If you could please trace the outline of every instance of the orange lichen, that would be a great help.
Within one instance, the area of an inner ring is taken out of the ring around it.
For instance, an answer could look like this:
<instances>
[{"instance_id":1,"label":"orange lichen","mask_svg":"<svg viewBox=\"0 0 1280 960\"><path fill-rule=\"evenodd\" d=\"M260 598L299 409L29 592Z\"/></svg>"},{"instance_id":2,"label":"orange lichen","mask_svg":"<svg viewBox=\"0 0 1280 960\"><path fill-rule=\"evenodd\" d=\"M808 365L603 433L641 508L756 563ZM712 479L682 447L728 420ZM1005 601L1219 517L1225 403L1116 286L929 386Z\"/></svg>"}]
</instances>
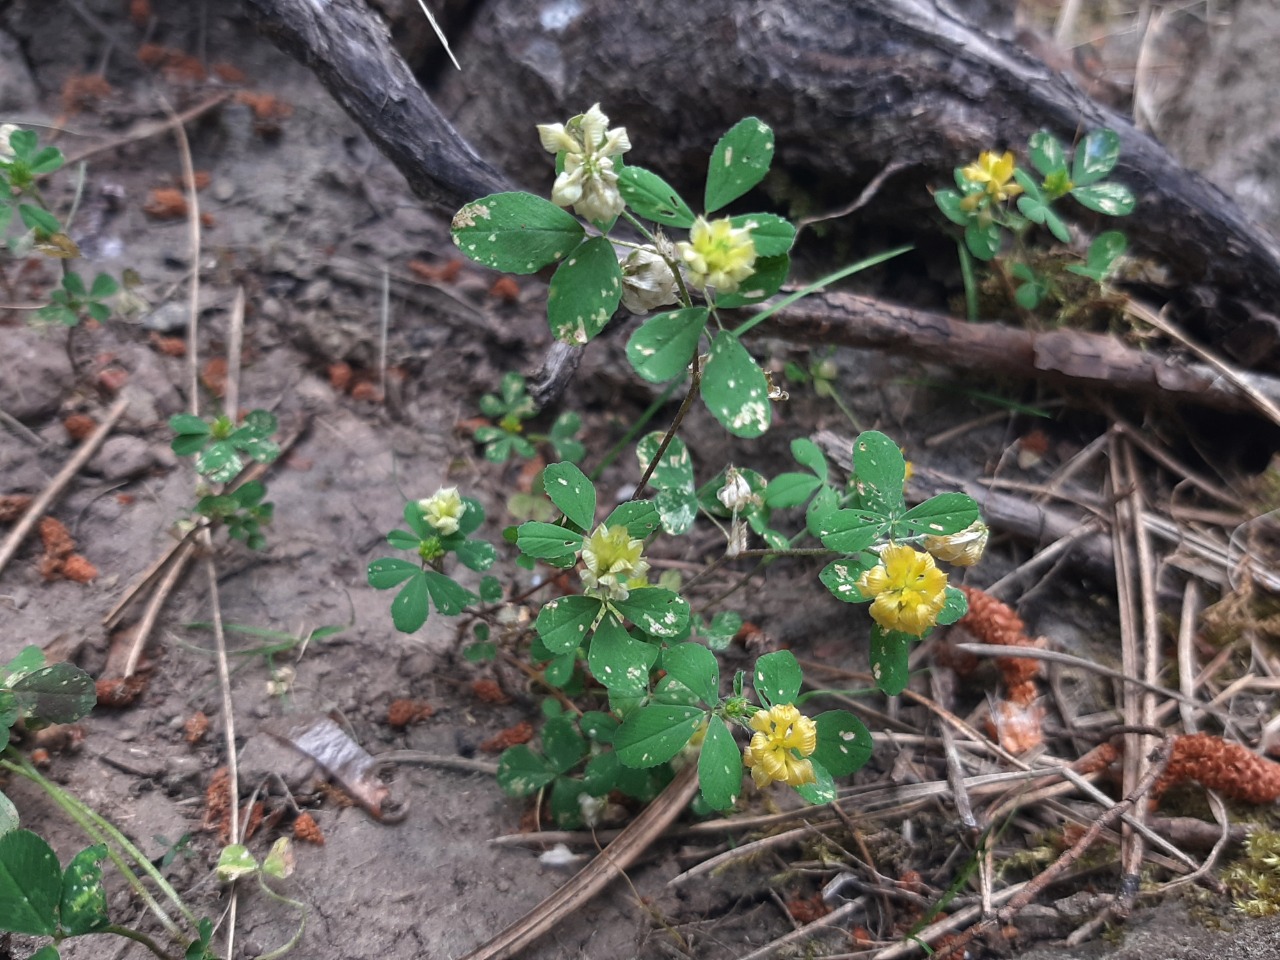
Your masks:
<instances>
[{"instance_id":1,"label":"orange lichen","mask_svg":"<svg viewBox=\"0 0 1280 960\"><path fill-rule=\"evenodd\" d=\"M526 721L521 721L515 725L500 732L494 736L482 742L479 746L480 750L487 753L499 753L513 746L530 742L533 737L534 731L532 725Z\"/></svg>"},{"instance_id":2,"label":"orange lichen","mask_svg":"<svg viewBox=\"0 0 1280 960\"><path fill-rule=\"evenodd\" d=\"M261 136L274 136L280 132L280 123L292 115L293 111L292 105L268 93L256 93L248 91L241 91L235 97L236 101L249 107L254 117L254 130Z\"/></svg>"},{"instance_id":3,"label":"orange lichen","mask_svg":"<svg viewBox=\"0 0 1280 960\"><path fill-rule=\"evenodd\" d=\"M207 79L207 74L203 65L199 59L180 50L149 43L139 47L137 54L139 61L150 68L159 68L170 82L183 83L200 83Z\"/></svg>"},{"instance_id":4,"label":"orange lichen","mask_svg":"<svg viewBox=\"0 0 1280 960\"><path fill-rule=\"evenodd\" d=\"M84 440L96 428L97 423L91 416L81 413L77 413L67 416L63 421L63 425L70 439L76 442Z\"/></svg>"},{"instance_id":5,"label":"orange lichen","mask_svg":"<svg viewBox=\"0 0 1280 960\"><path fill-rule=\"evenodd\" d=\"M184 219L188 214L188 204L184 192L180 189L172 187L152 188L147 201L143 207L143 212L154 219L163 220Z\"/></svg>"},{"instance_id":6,"label":"orange lichen","mask_svg":"<svg viewBox=\"0 0 1280 960\"><path fill-rule=\"evenodd\" d=\"M293 835L296 840L320 846L324 846L325 840L323 833L312 815L307 812L302 812L295 820L293 826Z\"/></svg>"},{"instance_id":7,"label":"orange lichen","mask_svg":"<svg viewBox=\"0 0 1280 960\"><path fill-rule=\"evenodd\" d=\"M202 825L205 830L216 830L220 841L225 844L229 842L231 801L230 790L230 777L228 769L224 766L216 770L206 790L205 797L205 809Z\"/></svg>"},{"instance_id":8,"label":"orange lichen","mask_svg":"<svg viewBox=\"0 0 1280 960\"><path fill-rule=\"evenodd\" d=\"M344 361L337 361L329 365L327 372L330 385L336 392L346 392L349 388L352 381L353 373L352 367Z\"/></svg>"},{"instance_id":9,"label":"orange lichen","mask_svg":"<svg viewBox=\"0 0 1280 960\"><path fill-rule=\"evenodd\" d=\"M1011 753L1020 754L1040 745L1043 741L1043 723L1045 712L1041 705L1033 702L1021 703L1011 699L996 701L992 706L988 722L988 733L995 737L1002 747Z\"/></svg>"},{"instance_id":10,"label":"orange lichen","mask_svg":"<svg viewBox=\"0 0 1280 960\"><path fill-rule=\"evenodd\" d=\"M187 346L184 338L176 336L164 336L156 332L152 332L149 339L153 347L161 354L172 357L182 357L186 355Z\"/></svg>"},{"instance_id":11,"label":"orange lichen","mask_svg":"<svg viewBox=\"0 0 1280 960\"><path fill-rule=\"evenodd\" d=\"M83 111L96 109L102 101L110 97L113 91L106 79L99 74L71 74L65 79L61 93L62 106L65 114L70 116Z\"/></svg>"},{"instance_id":12,"label":"orange lichen","mask_svg":"<svg viewBox=\"0 0 1280 960\"><path fill-rule=\"evenodd\" d=\"M391 702L388 711L388 725L397 729L402 729L413 723L419 722L434 715L435 711L434 707L423 701L407 699L396 699Z\"/></svg>"},{"instance_id":13,"label":"orange lichen","mask_svg":"<svg viewBox=\"0 0 1280 960\"><path fill-rule=\"evenodd\" d=\"M461 271L463 264L461 259L453 258L440 265L431 264L416 258L408 261L407 265L410 271L421 279L432 282L452 283Z\"/></svg>"},{"instance_id":14,"label":"orange lichen","mask_svg":"<svg viewBox=\"0 0 1280 960\"><path fill-rule=\"evenodd\" d=\"M188 744L196 744L203 740L206 735L210 725L210 721L207 715L202 711L197 711L184 723L184 736Z\"/></svg>"},{"instance_id":15,"label":"orange lichen","mask_svg":"<svg viewBox=\"0 0 1280 960\"><path fill-rule=\"evenodd\" d=\"M801 924L808 924L830 913L831 909L822 899L821 893L816 893L807 898L789 900L784 903L787 911L795 921Z\"/></svg>"},{"instance_id":16,"label":"orange lichen","mask_svg":"<svg viewBox=\"0 0 1280 960\"><path fill-rule=\"evenodd\" d=\"M42 577L46 580L61 578L86 583L96 578L98 574L96 567L81 555L75 553L75 543L66 527L55 518L46 516L39 521L39 530L45 553L38 562Z\"/></svg>"},{"instance_id":17,"label":"orange lichen","mask_svg":"<svg viewBox=\"0 0 1280 960\"><path fill-rule=\"evenodd\" d=\"M99 576L99 572L95 565L82 555L74 552L64 560L62 567L61 574L64 579L79 583L90 583Z\"/></svg>"},{"instance_id":18,"label":"orange lichen","mask_svg":"<svg viewBox=\"0 0 1280 960\"><path fill-rule=\"evenodd\" d=\"M1243 745L1210 734L1201 733L1177 737L1174 741L1169 762L1164 773L1152 789L1152 797L1157 798L1172 785L1187 781L1195 781L1207 788L1215 790L1230 799L1256 804L1274 803L1280 796L1280 764L1257 755Z\"/></svg>"},{"instance_id":19,"label":"orange lichen","mask_svg":"<svg viewBox=\"0 0 1280 960\"><path fill-rule=\"evenodd\" d=\"M504 276L496 279L490 288L488 295L504 303L511 304L518 302L520 294L520 287L514 279L508 276Z\"/></svg>"},{"instance_id":20,"label":"orange lichen","mask_svg":"<svg viewBox=\"0 0 1280 960\"><path fill-rule=\"evenodd\" d=\"M471 683L472 691L477 698L486 703L499 704L506 704L511 702L510 698L504 693L496 681L489 679L477 679Z\"/></svg>"},{"instance_id":21,"label":"orange lichen","mask_svg":"<svg viewBox=\"0 0 1280 960\"><path fill-rule=\"evenodd\" d=\"M148 686L148 674L136 673L128 677L103 678L96 681L97 704L101 707L120 709L131 706Z\"/></svg>"},{"instance_id":22,"label":"orange lichen","mask_svg":"<svg viewBox=\"0 0 1280 960\"><path fill-rule=\"evenodd\" d=\"M0 523L11 523L20 518L28 509L32 500L31 496L23 494L0 495Z\"/></svg>"},{"instance_id":23,"label":"orange lichen","mask_svg":"<svg viewBox=\"0 0 1280 960\"><path fill-rule=\"evenodd\" d=\"M212 65L212 72L219 79L225 83L233 85L245 84L248 78L244 71L230 63L224 62L219 62Z\"/></svg>"},{"instance_id":24,"label":"orange lichen","mask_svg":"<svg viewBox=\"0 0 1280 960\"><path fill-rule=\"evenodd\" d=\"M350 394L352 398L359 401L372 402L379 402L383 399L381 391L376 384L369 381L361 381L354 384L350 390Z\"/></svg>"},{"instance_id":25,"label":"orange lichen","mask_svg":"<svg viewBox=\"0 0 1280 960\"><path fill-rule=\"evenodd\" d=\"M1039 692L1034 680L1042 673L1040 661L1031 658L1011 656L994 658L1001 676L1005 697L993 707L990 724L1001 745L1012 752L1022 752L1042 742L1043 736L1040 727L1045 711L1034 704ZM1043 645L1043 640L1028 637L1022 620L1010 607L981 590L962 586L969 605L968 613L957 623L981 642L999 646L1037 648ZM945 663L963 675L976 667L976 661L971 661L968 655L952 652L944 655Z\"/></svg>"},{"instance_id":26,"label":"orange lichen","mask_svg":"<svg viewBox=\"0 0 1280 960\"><path fill-rule=\"evenodd\" d=\"M226 359L222 357L212 357L203 367L201 373L201 380L214 396L221 398L225 393L228 371L228 367Z\"/></svg>"}]
</instances>

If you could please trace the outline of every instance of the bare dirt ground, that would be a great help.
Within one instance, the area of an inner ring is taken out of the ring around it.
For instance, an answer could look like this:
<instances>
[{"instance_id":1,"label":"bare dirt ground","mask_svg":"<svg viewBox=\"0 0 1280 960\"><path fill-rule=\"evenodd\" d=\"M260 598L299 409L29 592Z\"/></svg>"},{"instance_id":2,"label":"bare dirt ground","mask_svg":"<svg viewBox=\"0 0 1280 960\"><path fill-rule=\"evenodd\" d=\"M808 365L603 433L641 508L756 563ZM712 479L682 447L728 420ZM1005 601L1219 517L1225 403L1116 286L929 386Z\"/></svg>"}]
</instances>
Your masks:
<instances>
[{"instance_id":1,"label":"bare dirt ground","mask_svg":"<svg viewBox=\"0 0 1280 960\"><path fill-rule=\"evenodd\" d=\"M223 620L302 636L327 624L343 630L275 657L297 671L287 693L269 693L270 666L262 656L237 657L232 698L246 792L285 762L255 733L273 720L338 711L371 754L404 748L491 761L478 744L537 712L537 698L513 675L463 661L456 624L435 616L412 638L394 632L387 596L366 586L366 563L387 552L381 536L398 525L403 502L455 483L487 505L486 536L498 543L519 468L486 463L460 425L509 368L532 373L549 343L540 282L523 278L513 300L490 292L495 276L467 266L450 282L426 279L409 262L441 267L454 256L446 224L422 212L394 172L310 76L216 4L155 3L153 21L132 24L118 0L0 4L0 120L57 126L67 155L90 151L75 235L93 269L138 272L137 311L90 330L30 330L16 311L0 315L0 409L29 429L0 431L0 493L37 493L74 449L63 422L73 412L99 417L116 395L130 400L122 424L54 509L101 575L91 584L41 580L38 543L27 544L0 579L0 662L30 643L54 650L99 676L116 639L101 623L129 585L174 541L170 531L192 502L193 470L169 451L166 418L186 408L187 359L161 352L154 335L183 334L191 271L200 270L200 365L225 354L231 302L241 286L248 302L240 406L269 408L299 440L268 476L275 517L263 552L222 545L215 555ZM485 773L401 765L390 776L392 796L410 806L403 822L386 825L307 782L302 786L326 843L300 847L289 890L311 907L300 958L445 958L462 956L533 906L569 875L527 850L488 842L518 830L525 805L505 798ZM93 712L78 752L54 756L50 776L114 821L155 858L182 835L195 839L165 870L198 910L217 918L227 903L209 874L219 843L202 825L205 789L224 758L219 690L207 632L189 625L210 619L208 582L200 559L165 608L147 654L149 685L130 708ZM528 953L528 957L742 957L794 928L780 902L813 897L820 847L788 850L696 885L668 888L667 879L706 856L710 842L684 838L658 848L648 860ZM884 426L922 463L972 477L993 468L1024 425L1004 422L967 433L962 448L941 455L922 438L986 410L919 386L920 370L872 354L842 356L842 393L866 426ZM1279 956L1280 925L1239 921L1224 900L1190 901L1170 895L1105 942L1044 956L1140 958ZM813 584L814 570L780 565L752 589L742 609L777 644L858 669L866 626ZM564 404L583 413L589 450L611 445L653 396L623 372L620 337L605 338L590 355ZM1048 584L1021 611L1057 644L1086 652L1116 644L1111 588L1069 576ZM185 217L161 221L143 212L153 188L181 186L181 163L171 130L131 139L139 128L225 92L227 99L187 125L196 169L209 174L199 202L209 219L194 253ZM951 811L942 804L916 816L913 839L893 819L862 824L885 866L942 865L960 841ZM237 955L254 957L288 940L295 921L277 904L245 894L237 917ZM799 393L782 412L762 462L786 462L786 441L824 426L848 429L839 410ZM85 843L38 791L16 780L5 784L28 826L49 838L64 861ZM199 79L174 65L146 68L135 55L144 40L232 67ZM718 465L733 454L710 418L693 418L698 462ZM911 778L908 753L883 741L865 776ZM395 698L427 701L435 714L400 731L386 722ZM386 397L377 400L382 278L390 283ZM1079 449L1081 422L1066 423L1035 479ZM62 96L68 77L100 72L110 87L73 105ZM143 952L67 942L64 957L143 956ZM473 679L498 679L512 702L495 706L472 693ZM197 710L214 719L205 741L189 745L183 728ZM517 593L531 580L506 557L494 571ZM7 263L8 299L31 300L30 285ZM607 474L605 488L623 490L635 477L627 460ZM1015 560L1007 549L973 583L992 581ZM118 888L111 907L126 923L138 906ZM69 205L74 178L61 176L50 203ZM328 375L337 362L354 369L355 390ZM844 935L815 942L814 950L850 950ZM275 834L267 830L249 842L260 856ZM1227 934L1205 928L1204 914L1218 914ZM284 110L235 93L272 94ZM787 800L754 797L755 813ZM1045 935L1064 933L1057 915ZM232 636L240 650L259 641Z\"/></svg>"}]
</instances>

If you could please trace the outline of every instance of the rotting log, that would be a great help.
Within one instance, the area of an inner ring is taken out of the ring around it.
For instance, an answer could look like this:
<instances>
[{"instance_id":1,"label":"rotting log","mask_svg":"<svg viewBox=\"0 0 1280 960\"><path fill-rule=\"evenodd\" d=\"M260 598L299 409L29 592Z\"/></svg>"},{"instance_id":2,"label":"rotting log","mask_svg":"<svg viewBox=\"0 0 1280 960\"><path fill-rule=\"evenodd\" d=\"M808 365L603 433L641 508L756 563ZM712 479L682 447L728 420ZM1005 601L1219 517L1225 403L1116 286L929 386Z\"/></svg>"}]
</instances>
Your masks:
<instances>
[{"instance_id":1,"label":"rotting log","mask_svg":"<svg viewBox=\"0 0 1280 960\"><path fill-rule=\"evenodd\" d=\"M903 236L937 237L937 217L905 215L928 210L924 185L949 183L951 168L985 148L1022 145L1033 131L1045 127L1069 142L1082 129L1107 126L1119 132L1123 149L1117 175L1139 196L1138 212L1122 224L1140 255L1154 261L1167 278L1160 287L1189 333L1253 369L1280 372L1280 320L1271 311L1280 298L1280 246L1216 188L1184 168L1124 116L1092 100L1073 82L1021 49L956 18L934 0L897 0L852 4L837 0L719 2L584 0L553 15L522 0L479 2L466 35L451 38L464 66L462 75L445 74L440 99L477 146L500 160L508 175L533 182L545 179L547 160L528 131L535 119L561 120L597 101L632 131L633 157L681 184L699 177L712 135L748 113L760 115L778 132L774 199L840 203L893 159L914 164L883 197L889 208L853 227L894 219ZM384 24L359 0L244 0L252 17L277 44L311 69L407 178L415 194L448 215L469 199L507 187L508 181L453 130L392 48Z\"/></svg>"}]
</instances>

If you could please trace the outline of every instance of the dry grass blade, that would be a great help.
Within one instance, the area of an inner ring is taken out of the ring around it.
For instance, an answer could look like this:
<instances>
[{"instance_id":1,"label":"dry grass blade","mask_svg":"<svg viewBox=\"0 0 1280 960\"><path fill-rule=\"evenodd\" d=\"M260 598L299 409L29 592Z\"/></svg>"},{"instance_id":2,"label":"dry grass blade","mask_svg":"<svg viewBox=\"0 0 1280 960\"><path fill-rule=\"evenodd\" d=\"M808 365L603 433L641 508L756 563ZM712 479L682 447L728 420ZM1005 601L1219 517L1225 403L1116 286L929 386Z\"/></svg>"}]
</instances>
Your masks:
<instances>
[{"instance_id":1,"label":"dry grass blade","mask_svg":"<svg viewBox=\"0 0 1280 960\"><path fill-rule=\"evenodd\" d=\"M23 516L19 519L0 548L0 572L2 572L39 519L62 492L74 476L80 471L106 439L127 408L128 399L121 397L108 411L103 421L82 443L75 453L58 473L32 502Z\"/></svg>"},{"instance_id":2,"label":"dry grass blade","mask_svg":"<svg viewBox=\"0 0 1280 960\"><path fill-rule=\"evenodd\" d=\"M800 943L812 937L815 933L843 922L864 908L866 897L857 897L822 917L798 928L778 939L738 959L741 960L763 960L778 951L793 944Z\"/></svg>"}]
</instances>

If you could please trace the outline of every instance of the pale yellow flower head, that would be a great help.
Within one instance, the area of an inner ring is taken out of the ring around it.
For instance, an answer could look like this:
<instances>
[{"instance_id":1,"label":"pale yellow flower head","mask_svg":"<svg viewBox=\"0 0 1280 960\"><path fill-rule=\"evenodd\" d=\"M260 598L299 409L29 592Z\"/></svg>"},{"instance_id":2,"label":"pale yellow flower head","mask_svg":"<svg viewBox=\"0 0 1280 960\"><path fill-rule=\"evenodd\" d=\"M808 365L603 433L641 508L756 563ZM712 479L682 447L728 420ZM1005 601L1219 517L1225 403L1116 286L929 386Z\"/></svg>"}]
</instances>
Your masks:
<instances>
[{"instance_id":1,"label":"pale yellow flower head","mask_svg":"<svg viewBox=\"0 0 1280 960\"><path fill-rule=\"evenodd\" d=\"M945 603L947 582L947 575L936 567L933 557L906 545L889 544L881 551L881 563L862 574L857 585L864 597L873 598L869 614L883 629L900 631L919 637L934 625Z\"/></svg>"},{"instance_id":2,"label":"pale yellow flower head","mask_svg":"<svg viewBox=\"0 0 1280 960\"><path fill-rule=\"evenodd\" d=\"M753 274L756 257L755 245L749 227L735 227L727 217L709 222L704 217L698 217L690 231L690 240L677 245L680 257L687 267L689 283L700 289L710 288L719 293L729 294L737 291L741 283Z\"/></svg>"},{"instance_id":3,"label":"pale yellow flower head","mask_svg":"<svg viewBox=\"0 0 1280 960\"><path fill-rule=\"evenodd\" d=\"M608 129L608 118L596 103L585 113L569 120L567 124L537 124L541 145L552 154L565 153L563 171L556 179L552 192L552 201L562 207L573 207L576 213L593 222L603 223L611 220L622 212L626 204L617 187L618 176L611 158L627 152L631 147L625 127Z\"/></svg>"},{"instance_id":4,"label":"pale yellow flower head","mask_svg":"<svg viewBox=\"0 0 1280 960\"><path fill-rule=\"evenodd\" d=\"M993 201L1000 202L1016 196L1023 192L1022 187L1011 182L1015 167L1015 159L1012 151L1007 151L1002 155L998 155L993 151L983 151L976 162L968 165L962 170L962 176L971 183L985 184L985 192Z\"/></svg>"},{"instance_id":5,"label":"pale yellow flower head","mask_svg":"<svg viewBox=\"0 0 1280 960\"><path fill-rule=\"evenodd\" d=\"M926 537L923 542L924 549L936 559L959 566L973 566L982 558L989 536L989 528L980 519L963 530L951 535Z\"/></svg>"},{"instance_id":6,"label":"pale yellow flower head","mask_svg":"<svg viewBox=\"0 0 1280 960\"><path fill-rule=\"evenodd\" d=\"M781 704L754 713L749 722L755 733L744 752L744 763L751 771L753 781L759 789L773 782L784 782L794 787L817 781L811 762L806 758L814 752L817 742L817 728L813 720L805 716L792 704Z\"/></svg>"},{"instance_id":7,"label":"pale yellow flower head","mask_svg":"<svg viewBox=\"0 0 1280 960\"><path fill-rule=\"evenodd\" d=\"M607 527L602 524L583 542L582 557L585 567L580 574L586 594L609 600L626 600L632 587L643 584L650 565L642 557L643 541L631 537L626 527L622 525Z\"/></svg>"},{"instance_id":8,"label":"pale yellow flower head","mask_svg":"<svg viewBox=\"0 0 1280 960\"><path fill-rule=\"evenodd\" d=\"M466 504L459 495L455 486L438 490L432 497L419 500L418 505L428 523L443 536L448 536L458 532L459 522L466 509Z\"/></svg>"}]
</instances>

